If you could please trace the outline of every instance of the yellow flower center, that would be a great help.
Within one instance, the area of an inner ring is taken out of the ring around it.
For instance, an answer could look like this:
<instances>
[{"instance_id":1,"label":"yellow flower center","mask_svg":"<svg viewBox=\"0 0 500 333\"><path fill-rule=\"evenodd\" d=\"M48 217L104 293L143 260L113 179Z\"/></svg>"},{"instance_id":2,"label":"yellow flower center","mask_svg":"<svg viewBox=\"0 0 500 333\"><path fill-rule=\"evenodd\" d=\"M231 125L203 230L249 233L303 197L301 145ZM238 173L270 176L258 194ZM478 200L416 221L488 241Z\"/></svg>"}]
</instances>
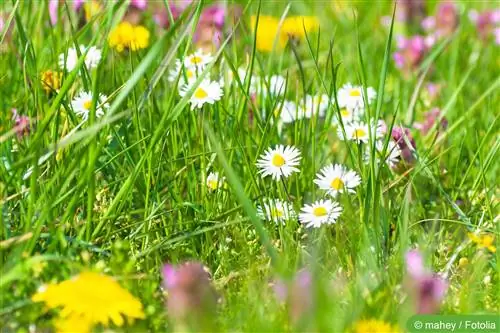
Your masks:
<instances>
[{"instance_id":1,"label":"yellow flower center","mask_svg":"<svg viewBox=\"0 0 500 333\"><path fill-rule=\"evenodd\" d=\"M359 89L351 89L349 93L350 96L355 97L360 97L361 95L361 93Z\"/></svg>"},{"instance_id":2,"label":"yellow flower center","mask_svg":"<svg viewBox=\"0 0 500 333\"><path fill-rule=\"evenodd\" d=\"M83 103L83 107L87 110L90 110L92 102L91 100L88 100Z\"/></svg>"},{"instance_id":3,"label":"yellow flower center","mask_svg":"<svg viewBox=\"0 0 500 333\"><path fill-rule=\"evenodd\" d=\"M186 73L187 78L193 78L194 76L194 75L193 71L189 70L187 70Z\"/></svg>"},{"instance_id":4,"label":"yellow flower center","mask_svg":"<svg viewBox=\"0 0 500 333\"><path fill-rule=\"evenodd\" d=\"M364 129L360 128L359 128L354 131L354 137L358 139L366 136L366 133Z\"/></svg>"},{"instance_id":5,"label":"yellow flower center","mask_svg":"<svg viewBox=\"0 0 500 333\"><path fill-rule=\"evenodd\" d=\"M343 117L347 117L351 114L350 113L347 109L343 108L345 109L341 109L340 112L341 116Z\"/></svg>"},{"instance_id":6,"label":"yellow flower center","mask_svg":"<svg viewBox=\"0 0 500 333\"><path fill-rule=\"evenodd\" d=\"M344 183L341 179L337 177L338 178L334 178L330 184L331 188L332 188L336 190L340 190L344 188Z\"/></svg>"},{"instance_id":7,"label":"yellow flower center","mask_svg":"<svg viewBox=\"0 0 500 333\"><path fill-rule=\"evenodd\" d=\"M284 212L283 211L278 209L274 207L274 208L271 209L271 217L274 218L280 218L284 216Z\"/></svg>"},{"instance_id":8,"label":"yellow flower center","mask_svg":"<svg viewBox=\"0 0 500 333\"><path fill-rule=\"evenodd\" d=\"M202 99L207 97L208 95L208 93L203 89L199 87L200 88L197 88L194 94L195 97L199 99Z\"/></svg>"},{"instance_id":9,"label":"yellow flower center","mask_svg":"<svg viewBox=\"0 0 500 333\"><path fill-rule=\"evenodd\" d=\"M191 63L195 64L195 65L200 63L202 62L202 58L198 56L194 56L190 59Z\"/></svg>"},{"instance_id":10,"label":"yellow flower center","mask_svg":"<svg viewBox=\"0 0 500 333\"><path fill-rule=\"evenodd\" d=\"M218 188L218 181L214 179L212 179L208 181L207 184L210 189L215 190Z\"/></svg>"},{"instance_id":11,"label":"yellow flower center","mask_svg":"<svg viewBox=\"0 0 500 333\"><path fill-rule=\"evenodd\" d=\"M272 159L272 162L273 166L277 167L281 167L285 164L285 160L283 156L278 154L275 154Z\"/></svg>"},{"instance_id":12,"label":"yellow flower center","mask_svg":"<svg viewBox=\"0 0 500 333\"><path fill-rule=\"evenodd\" d=\"M313 215L317 217L320 217L328 215L326 214L328 213L326 208L324 207L317 207L313 209Z\"/></svg>"}]
</instances>

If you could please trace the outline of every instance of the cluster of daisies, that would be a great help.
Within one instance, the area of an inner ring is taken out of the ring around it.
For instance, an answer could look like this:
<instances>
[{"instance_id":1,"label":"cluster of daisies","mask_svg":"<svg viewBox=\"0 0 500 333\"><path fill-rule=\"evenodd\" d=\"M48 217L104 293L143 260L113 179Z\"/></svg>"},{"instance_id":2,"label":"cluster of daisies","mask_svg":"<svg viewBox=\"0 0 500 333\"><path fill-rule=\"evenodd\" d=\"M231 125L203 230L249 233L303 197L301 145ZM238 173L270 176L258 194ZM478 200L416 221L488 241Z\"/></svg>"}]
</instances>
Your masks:
<instances>
[{"instance_id":1,"label":"cluster of daisies","mask_svg":"<svg viewBox=\"0 0 500 333\"><path fill-rule=\"evenodd\" d=\"M339 193L346 193L350 194L355 193L355 189L361 182L359 175L354 171L350 170L343 166L338 164L332 164L324 167L319 171L314 182L329 198L321 199L313 203L304 205L298 215L299 221L307 227L312 227L317 228L324 224L335 224L342 212L342 208L334 199ZM278 181L283 178L287 178L294 173L299 172L299 166L301 158L301 153L296 147L290 146L277 145L276 147L270 148L261 155L256 164L262 177L271 176L273 180ZM292 205L284 200L270 198L265 200L264 204L257 207L258 215L263 219L278 223L282 223L298 217Z\"/></svg>"},{"instance_id":2,"label":"cluster of daisies","mask_svg":"<svg viewBox=\"0 0 500 333\"><path fill-rule=\"evenodd\" d=\"M182 59L177 59L176 62L175 67L170 71L168 79L171 82L176 82L178 86L180 96L183 97L187 95L192 89L194 89L189 101L192 109L198 108L199 110L205 103L212 104L221 99L223 95L223 89L222 91L223 79L215 80L214 81L205 77L196 87L195 84L199 76L206 70L208 65L212 63L214 59L211 54L200 50L188 55Z\"/></svg>"}]
</instances>

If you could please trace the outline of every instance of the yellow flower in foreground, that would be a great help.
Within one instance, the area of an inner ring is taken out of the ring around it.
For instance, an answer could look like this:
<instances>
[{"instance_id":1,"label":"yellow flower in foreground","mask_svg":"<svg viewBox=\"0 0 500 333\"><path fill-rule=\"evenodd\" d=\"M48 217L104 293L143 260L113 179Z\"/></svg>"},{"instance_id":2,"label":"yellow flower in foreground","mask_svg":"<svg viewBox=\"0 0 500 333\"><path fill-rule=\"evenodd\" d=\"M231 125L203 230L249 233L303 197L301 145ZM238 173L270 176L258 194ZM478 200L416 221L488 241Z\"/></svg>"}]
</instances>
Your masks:
<instances>
[{"instance_id":1,"label":"yellow flower in foreground","mask_svg":"<svg viewBox=\"0 0 500 333\"><path fill-rule=\"evenodd\" d=\"M493 253L497 252L496 251L496 248L494 244L494 236L490 234L486 234L480 235L473 233L468 233L468 237L475 243L476 243L478 248L486 248Z\"/></svg>"},{"instance_id":2,"label":"yellow flower in foreground","mask_svg":"<svg viewBox=\"0 0 500 333\"><path fill-rule=\"evenodd\" d=\"M60 89L62 80L62 74L63 73L50 70L49 70L42 72L41 76L42 86L48 95L49 94L54 91L58 91Z\"/></svg>"},{"instance_id":3,"label":"yellow flower in foreground","mask_svg":"<svg viewBox=\"0 0 500 333\"><path fill-rule=\"evenodd\" d=\"M141 302L123 288L111 277L103 274L92 272L84 272L72 278L59 283L50 284L41 288L31 299L35 302L44 302L49 309L60 309L59 319L57 320L56 325L59 331L66 331L74 325L73 332L78 326L83 332L85 328L89 329L95 325L100 324L106 327L110 325L110 322L117 326L122 326L124 323L124 317L131 319L129 320L144 318L144 314Z\"/></svg>"},{"instance_id":4,"label":"yellow flower in foreground","mask_svg":"<svg viewBox=\"0 0 500 333\"><path fill-rule=\"evenodd\" d=\"M127 49L134 51L148 47L149 45L150 32L144 27L140 25L135 26L128 22L122 22L110 33L108 41L111 48L115 48L119 53Z\"/></svg>"},{"instance_id":5,"label":"yellow flower in foreground","mask_svg":"<svg viewBox=\"0 0 500 333\"><path fill-rule=\"evenodd\" d=\"M274 43L276 43L276 48L281 49L285 47L290 38L301 39L305 39L306 32L310 33L318 30L319 26L319 22L317 18L312 16L297 16L286 18L280 27L280 19L272 16L268 16L260 15L256 31L255 27L257 23L257 16L251 16L251 24L252 30L256 32L256 46L258 50L267 52L272 51Z\"/></svg>"},{"instance_id":6,"label":"yellow flower in foreground","mask_svg":"<svg viewBox=\"0 0 500 333\"><path fill-rule=\"evenodd\" d=\"M368 320L361 320L355 323L354 328L354 333L395 333L400 332L396 326L392 326L388 323L380 320L370 319Z\"/></svg>"}]
</instances>

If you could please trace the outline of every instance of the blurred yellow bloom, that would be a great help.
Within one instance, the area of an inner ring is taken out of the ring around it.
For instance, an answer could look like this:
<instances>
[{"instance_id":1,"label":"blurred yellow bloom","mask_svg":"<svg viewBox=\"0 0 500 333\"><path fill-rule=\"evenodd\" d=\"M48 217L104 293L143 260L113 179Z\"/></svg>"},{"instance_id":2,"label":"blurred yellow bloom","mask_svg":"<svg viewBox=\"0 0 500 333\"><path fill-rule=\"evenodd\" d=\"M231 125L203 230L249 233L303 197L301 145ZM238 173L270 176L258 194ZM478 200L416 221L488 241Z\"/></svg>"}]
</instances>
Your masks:
<instances>
[{"instance_id":1,"label":"blurred yellow bloom","mask_svg":"<svg viewBox=\"0 0 500 333\"><path fill-rule=\"evenodd\" d=\"M83 7L85 16L86 22L89 22L92 18L94 16L98 14L102 9L101 5L98 1L92 0L93 1L88 1L84 3Z\"/></svg>"},{"instance_id":2,"label":"blurred yellow bloom","mask_svg":"<svg viewBox=\"0 0 500 333\"><path fill-rule=\"evenodd\" d=\"M50 284L41 288L37 293L32 296L33 302L44 302L49 309L60 309L59 316L56 325L59 331L66 331L74 325L73 331L78 327L83 332L91 328L95 325L100 324L105 327L109 326L111 322L117 326L123 326L125 317L132 321L133 319L144 318L144 314L141 302L123 288L111 277L103 274L92 272L84 272L68 280L58 283Z\"/></svg>"},{"instance_id":3,"label":"blurred yellow bloom","mask_svg":"<svg viewBox=\"0 0 500 333\"><path fill-rule=\"evenodd\" d=\"M111 48L115 48L119 53L127 49L134 51L148 47L149 45L150 32L144 27L140 25L135 26L128 22L122 22L110 33L108 41Z\"/></svg>"},{"instance_id":4,"label":"blurred yellow bloom","mask_svg":"<svg viewBox=\"0 0 500 333\"><path fill-rule=\"evenodd\" d=\"M371 319L367 320L361 320L355 323L354 328L354 332L357 333L396 333L400 332L396 326L392 326L388 323L380 320Z\"/></svg>"},{"instance_id":5,"label":"blurred yellow bloom","mask_svg":"<svg viewBox=\"0 0 500 333\"><path fill-rule=\"evenodd\" d=\"M476 243L478 248L486 248L493 253L497 252L496 251L496 248L494 244L494 236L490 234L486 234L480 235L473 233L468 233L468 237L475 243Z\"/></svg>"},{"instance_id":6,"label":"blurred yellow bloom","mask_svg":"<svg viewBox=\"0 0 500 333\"><path fill-rule=\"evenodd\" d=\"M61 318L55 321L55 326L56 332L61 333L87 333L91 332L92 325L86 318L77 316L70 316L70 317L62 319Z\"/></svg>"},{"instance_id":7,"label":"blurred yellow bloom","mask_svg":"<svg viewBox=\"0 0 500 333\"><path fill-rule=\"evenodd\" d=\"M47 70L47 71L42 72L41 76L42 86L48 95L52 92L57 91L60 89L62 80L62 73L60 72L56 72L51 70Z\"/></svg>"},{"instance_id":8,"label":"blurred yellow bloom","mask_svg":"<svg viewBox=\"0 0 500 333\"><path fill-rule=\"evenodd\" d=\"M276 48L281 49L285 47L289 39L296 39L300 40L305 38L306 33L316 32L319 28L319 22L317 18L312 16L295 16L286 18L280 27L280 19L272 16L268 16L260 15L257 29L255 30L257 19L256 15L251 17L251 26L253 31L256 31L256 46L259 51L269 52L272 51L274 43L276 43Z\"/></svg>"}]
</instances>

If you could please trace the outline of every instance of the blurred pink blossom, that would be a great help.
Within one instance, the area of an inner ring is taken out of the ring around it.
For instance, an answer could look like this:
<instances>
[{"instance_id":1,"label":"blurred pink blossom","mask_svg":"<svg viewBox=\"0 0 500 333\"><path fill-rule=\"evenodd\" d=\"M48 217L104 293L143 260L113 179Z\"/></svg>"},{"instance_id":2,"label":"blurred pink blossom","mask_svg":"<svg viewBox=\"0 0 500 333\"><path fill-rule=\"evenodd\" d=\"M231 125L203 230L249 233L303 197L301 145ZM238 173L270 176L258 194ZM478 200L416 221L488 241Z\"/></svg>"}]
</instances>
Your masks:
<instances>
[{"instance_id":1,"label":"blurred pink blossom","mask_svg":"<svg viewBox=\"0 0 500 333\"><path fill-rule=\"evenodd\" d=\"M187 262L176 266L165 264L162 269L163 285L168 293L167 306L168 314L175 320L181 321L202 320L214 310L217 303L217 294L211 282L210 275L202 264L198 262Z\"/></svg>"},{"instance_id":2,"label":"blurred pink blossom","mask_svg":"<svg viewBox=\"0 0 500 333\"><path fill-rule=\"evenodd\" d=\"M459 15L457 7L453 1L444 1L439 4L435 17L436 27L436 31L437 37L442 37L451 35L455 31L458 26L459 22Z\"/></svg>"},{"instance_id":3,"label":"blurred pink blossom","mask_svg":"<svg viewBox=\"0 0 500 333\"><path fill-rule=\"evenodd\" d=\"M470 11L468 16L471 21L476 24L476 28L481 39L485 41L489 39L493 36L496 44L500 46L500 9L493 10L489 10L479 13L476 11Z\"/></svg>"},{"instance_id":4,"label":"blurred pink blossom","mask_svg":"<svg viewBox=\"0 0 500 333\"><path fill-rule=\"evenodd\" d=\"M413 250L406 253L406 268L408 279L407 288L414 298L416 305L417 313L422 314L432 314L437 312L446 293L448 286L448 281L425 269L421 253L417 250Z\"/></svg>"},{"instance_id":5,"label":"blurred pink blossom","mask_svg":"<svg viewBox=\"0 0 500 333\"><path fill-rule=\"evenodd\" d=\"M280 279L274 282L273 287L276 296L279 301L287 304L289 312L290 318L294 322L298 321L311 310L313 305L312 286L312 275L308 270L302 269L296 273L295 277L290 282L286 282Z\"/></svg>"},{"instance_id":6,"label":"blurred pink blossom","mask_svg":"<svg viewBox=\"0 0 500 333\"><path fill-rule=\"evenodd\" d=\"M16 108L12 108L11 113L12 111L12 118L14 121L14 126L13 128L17 134L19 138L29 134L31 128L30 127L30 121L29 117L19 115Z\"/></svg>"},{"instance_id":7,"label":"blurred pink blossom","mask_svg":"<svg viewBox=\"0 0 500 333\"><path fill-rule=\"evenodd\" d=\"M411 164L414 162L415 158L413 153L416 149L416 144L414 139L409 129L404 127L393 127L391 134L392 139L396 142L401 152L402 161L406 164Z\"/></svg>"},{"instance_id":8,"label":"blurred pink blossom","mask_svg":"<svg viewBox=\"0 0 500 333\"><path fill-rule=\"evenodd\" d=\"M424 37L419 35L416 35L409 38L406 38L402 36L398 36L396 39L397 47L398 50L393 54L393 58L395 62L396 67L407 73L417 69L425 57L430 47L429 43Z\"/></svg>"},{"instance_id":9,"label":"blurred pink blossom","mask_svg":"<svg viewBox=\"0 0 500 333\"><path fill-rule=\"evenodd\" d=\"M418 130L424 135L425 135L435 126L437 121L440 117L441 113L441 111L439 108L435 107L429 111L424 114L424 121L420 123L421 122L414 123L414 128ZM443 117L440 122L440 127L438 128L438 132L441 128L446 130L448 123L447 119Z\"/></svg>"}]
</instances>

